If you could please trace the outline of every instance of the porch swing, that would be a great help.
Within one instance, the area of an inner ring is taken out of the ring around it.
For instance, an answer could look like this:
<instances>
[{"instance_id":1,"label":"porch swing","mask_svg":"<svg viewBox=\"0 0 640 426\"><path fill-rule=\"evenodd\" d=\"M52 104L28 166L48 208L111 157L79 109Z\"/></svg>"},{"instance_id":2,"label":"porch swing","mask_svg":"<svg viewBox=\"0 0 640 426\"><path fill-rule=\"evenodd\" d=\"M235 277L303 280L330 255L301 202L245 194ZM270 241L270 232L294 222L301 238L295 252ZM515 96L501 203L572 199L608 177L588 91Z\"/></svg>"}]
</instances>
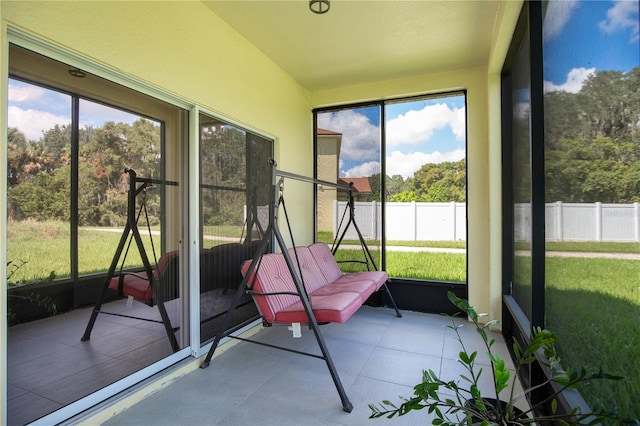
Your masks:
<instances>
[{"instance_id":1,"label":"porch swing","mask_svg":"<svg viewBox=\"0 0 640 426\"><path fill-rule=\"evenodd\" d=\"M177 185L177 182L138 178L135 171L131 169L124 169L129 176L129 182L127 216L127 221L117 248L95 304L81 341L88 341L99 313L110 315L137 319L151 322L162 323L174 353L180 348L174 333L178 329L173 327L165 306L165 302L178 296L176 287L178 282L178 250L167 252L157 259L146 204L146 196L150 184ZM151 307L157 306L161 320L157 320L101 310L108 289L116 290L119 297L126 297L137 300ZM123 269L130 249L134 241L143 264L143 270L139 272L131 272ZM144 246L138 225L142 212L144 215L151 246L155 268L151 266L147 252ZM137 197L141 198L140 206L136 212ZM120 261L120 269L116 273Z\"/></svg>"},{"instance_id":2,"label":"porch swing","mask_svg":"<svg viewBox=\"0 0 640 426\"><path fill-rule=\"evenodd\" d=\"M344 412L351 412L353 407L345 392L319 327L323 323L347 321L373 293L384 288L388 301L398 317L402 316L387 286L387 276L385 271L377 271L370 252L362 235L355 222L353 195L353 187L319 180L278 170L272 160L272 184L271 199L272 211L269 218L269 223L253 259L244 263L241 269L244 276L218 334L214 338L212 345L200 368L207 368L222 338L227 337L324 360L341 399ZM309 246L295 246L284 199L284 183L286 178L346 190L349 196L349 222L331 249L324 243L316 243ZM301 324L306 324L314 333L321 355L297 350L237 336L228 331L234 311L245 294L252 296L265 325L282 324L290 325L295 337L299 337ZM364 252L367 256L367 271L343 274L334 257L350 223L354 225ZM287 247L278 223L278 213L281 206L284 213L292 247ZM280 251L276 253L266 253L276 242Z\"/></svg>"}]
</instances>

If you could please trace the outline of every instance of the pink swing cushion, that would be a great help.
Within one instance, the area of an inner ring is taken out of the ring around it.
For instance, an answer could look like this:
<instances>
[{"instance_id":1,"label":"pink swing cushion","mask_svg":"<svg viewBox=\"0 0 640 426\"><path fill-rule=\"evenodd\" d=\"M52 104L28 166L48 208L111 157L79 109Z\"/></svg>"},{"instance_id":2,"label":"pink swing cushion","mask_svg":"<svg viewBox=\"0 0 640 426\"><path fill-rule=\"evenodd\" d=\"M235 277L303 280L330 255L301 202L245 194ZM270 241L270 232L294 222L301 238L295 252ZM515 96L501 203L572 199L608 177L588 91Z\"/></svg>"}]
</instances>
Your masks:
<instances>
[{"instance_id":1,"label":"pink swing cushion","mask_svg":"<svg viewBox=\"0 0 640 426\"><path fill-rule=\"evenodd\" d=\"M288 250L297 273L301 277L310 300L310 304L317 323L332 322L344 323L360 308L365 301L387 281L387 274L383 271L373 271L343 274L328 247L325 243L316 243L309 246L303 246ZM309 323L309 317L299 296L292 276L288 269L284 256L280 253L263 254L260 265L249 280L249 286L252 286L252 295L260 313L267 323ZM249 260L242 265L243 274L247 273L250 264ZM300 266L298 271L298 261Z\"/></svg>"},{"instance_id":2,"label":"pink swing cushion","mask_svg":"<svg viewBox=\"0 0 640 426\"><path fill-rule=\"evenodd\" d=\"M109 288L118 291L122 280L122 286L121 288L123 296L130 296L137 300L149 304L153 304L153 289L150 281L145 271L138 272L125 272L110 279ZM152 270L156 283L160 284L163 273L166 266L170 260L178 256L179 252L176 250L163 254L158 261L157 267Z\"/></svg>"}]
</instances>

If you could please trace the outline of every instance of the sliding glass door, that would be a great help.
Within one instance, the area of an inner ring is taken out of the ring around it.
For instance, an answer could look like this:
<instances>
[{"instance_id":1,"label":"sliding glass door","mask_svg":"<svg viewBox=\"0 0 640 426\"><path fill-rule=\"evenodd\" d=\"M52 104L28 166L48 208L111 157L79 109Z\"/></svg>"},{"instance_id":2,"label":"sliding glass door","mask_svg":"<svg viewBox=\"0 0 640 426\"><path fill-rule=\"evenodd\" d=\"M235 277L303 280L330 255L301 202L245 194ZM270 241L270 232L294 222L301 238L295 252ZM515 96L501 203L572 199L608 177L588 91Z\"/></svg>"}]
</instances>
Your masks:
<instances>
[{"instance_id":1,"label":"sliding glass door","mask_svg":"<svg viewBox=\"0 0 640 426\"><path fill-rule=\"evenodd\" d=\"M200 262L200 343L207 342L219 332L242 280L241 263L252 258L268 226L270 213L271 167L273 156L273 141L205 113L199 113L200 166L200 223L201 237L199 254ZM258 313L250 296L245 293L233 315L230 327L238 326L255 317Z\"/></svg>"},{"instance_id":2,"label":"sliding glass door","mask_svg":"<svg viewBox=\"0 0 640 426\"><path fill-rule=\"evenodd\" d=\"M185 204L183 150L186 145L187 111L12 44L9 51L8 178L7 198L9 202L6 247L9 265L6 290L8 297L8 419L10 424L25 424L48 415L46 422L55 423L66 415L59 413L96 391L108 388L112 394L133 384L124 382L134 373L161 369L161 363L190 344L187 323L188 280L182 278L178 262L182 248ZM137 291L119 290L120 277L139 277ZM143 255L154 269L155 289L143 267ZM138 228L141 244L132 241L126 227ZM172 253L172 262L162 262Z\"/></svg>"}]
</instances>

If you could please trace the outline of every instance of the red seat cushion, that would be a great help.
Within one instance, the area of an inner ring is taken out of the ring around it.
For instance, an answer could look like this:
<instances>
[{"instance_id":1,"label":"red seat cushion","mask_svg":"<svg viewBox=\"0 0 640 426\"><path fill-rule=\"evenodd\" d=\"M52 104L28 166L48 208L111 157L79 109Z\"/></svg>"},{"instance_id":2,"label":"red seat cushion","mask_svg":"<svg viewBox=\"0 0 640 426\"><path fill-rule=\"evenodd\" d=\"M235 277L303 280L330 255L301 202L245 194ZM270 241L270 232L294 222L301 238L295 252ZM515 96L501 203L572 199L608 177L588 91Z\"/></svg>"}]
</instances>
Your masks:
<instances>
[{"instance_id":1,"label":"red seat cushion","mask_svg":"<svg viewBox=\"0 0 640 426\"><path fill-rule=\"evenodd\" d=\"M354 292L341 292L323 296L311 295L311 305L316 321L320 323L329 322L343 323L355 313L361 306L363 301L359 294ZM309 319L300 300L292 305L276 313L275 318L275 322L284 323L308 323Z\"/></svg>"},{"instance_id":2,"label":"red seat cushion","mask_svg":"<svg viewBox=\"0 0 640 426\"><path fill-rule=\"evenodd\" d=\"M119 288L119 281L122 277L122 294L125 296L130 296L138 300L148 303L152 302L153 298L153 290L149 280L145 271L133 273L123 273L119 276L115 276L111 279L108 287L117 291ZM165 275L165 270L170 263L176 261L179 254L179 250L174 250L163 254L158 261L157 269L152 270L156 281L160 284L161 279L167 280L173 278ZM164 283L167 285L170 283Z\"/></svg>"},{"instance_id":3,"label":"red seat cushion","mask_svg":"<svg viewBox=\"0 0 640 426\"><path fill-rule=\"evenodd\" d=\"M153 296L152 288L145 272L145 271L134 274L124 274L121 276L116 276L111 279L108 287L117 291L119 287L119 281L121 277L123 279L122 294L126 296L131 296L136 299L148 303L152 300Z\"/></svg>"}]
</instances>

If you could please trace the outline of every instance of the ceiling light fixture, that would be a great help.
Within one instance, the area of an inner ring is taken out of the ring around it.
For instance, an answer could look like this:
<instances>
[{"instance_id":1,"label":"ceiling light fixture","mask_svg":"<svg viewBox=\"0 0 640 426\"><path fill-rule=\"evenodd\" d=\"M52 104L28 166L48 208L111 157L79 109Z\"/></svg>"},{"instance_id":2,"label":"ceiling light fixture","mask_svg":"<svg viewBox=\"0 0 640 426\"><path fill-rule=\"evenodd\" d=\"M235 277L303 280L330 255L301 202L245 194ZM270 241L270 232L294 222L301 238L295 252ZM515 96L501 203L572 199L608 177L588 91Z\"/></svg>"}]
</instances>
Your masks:
<instances>
[{"instance_id":1,"label":"ceiling light fixture","mask_svg":"<svg viewBox=\"0 0 640 426\"><path fill-rule=\"evenodd\" d=\"M82 78L86 77L86 73L83 71L77 68L73 67L69 67L69 71L68 69L69 74L73 76L73 77Z\"/></svg>"},{"instance_id":2,"label":"ceiling light fixture","mask_svg":"<svg viewBox=\"0 0 640 426\"><path fill-rule=\"evenodd\" d=\"M319 14L324 14L329 11L330 7L330 0L310 0L309 5L310 10L314 13Z\"/></svg>"}]
</instances>

